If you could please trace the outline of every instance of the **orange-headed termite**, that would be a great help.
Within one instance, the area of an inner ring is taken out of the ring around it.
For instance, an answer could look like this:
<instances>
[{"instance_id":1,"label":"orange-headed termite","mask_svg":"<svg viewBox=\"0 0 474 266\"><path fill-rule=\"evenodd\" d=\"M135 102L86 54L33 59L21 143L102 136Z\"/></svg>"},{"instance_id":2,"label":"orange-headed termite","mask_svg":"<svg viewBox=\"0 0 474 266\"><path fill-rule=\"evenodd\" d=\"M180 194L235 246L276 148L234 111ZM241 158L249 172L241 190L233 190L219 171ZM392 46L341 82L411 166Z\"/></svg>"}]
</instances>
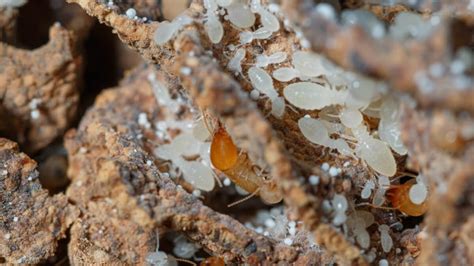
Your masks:
<instances>
[{"instance_id":1,"label":"orange-headed termite","mask_svg":"<svg viewBox=\"0 0 474 266\"><path fill-rule=\"evenodd\" d=\"M221 122L218 122L217 128L214 131L211 144L210 153L211 164L217 169L221 171L236 184L253 195L259 195L266 204L274 204L280 202L282 198L282 193L274 180L265 180L264 176L257 173L258 171L249 158L247 153L239 149L234 143L231 137L225 129Z\"/></svg>"},{"instance_id":2,"label":"orange-headed termite","mask_svg":"<svg viewBox=\"0 0 474 266\"><path fill-rule=\"evenodd\" d=\"M410 198L410 189L416 184L416 180L413 179L403 184L397 185L391 185L388 190L386 194L387 197L391 203L393 207L406 214L410 216L421 216L426 212L428 208L426 199L419 204L415 204Z\"/></svg>"}]
</instances>

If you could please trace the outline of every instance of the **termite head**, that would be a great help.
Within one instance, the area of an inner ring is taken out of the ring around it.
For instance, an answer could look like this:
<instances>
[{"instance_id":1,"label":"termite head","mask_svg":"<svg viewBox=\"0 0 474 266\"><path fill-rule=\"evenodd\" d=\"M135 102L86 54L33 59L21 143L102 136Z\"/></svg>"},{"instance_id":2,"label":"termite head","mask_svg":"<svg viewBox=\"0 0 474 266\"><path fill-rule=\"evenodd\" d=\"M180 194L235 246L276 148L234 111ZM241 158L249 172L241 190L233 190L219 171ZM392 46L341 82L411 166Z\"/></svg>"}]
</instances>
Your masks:
<instances>
[{"instance_id":1,"label":"termite head","mask_svg":"<svg viewBox=\"0 0 474 266\"><path fill-rule=\"evenodd\" d=\"M218 121L217 126L214 131L212 136L212 140L210 150L210 157L212 165L217 169L223 171L227 170L233 167L237 163L238 157L238 150L231 137L226 130L220 121Z\"/></svg>"}]
</instances>

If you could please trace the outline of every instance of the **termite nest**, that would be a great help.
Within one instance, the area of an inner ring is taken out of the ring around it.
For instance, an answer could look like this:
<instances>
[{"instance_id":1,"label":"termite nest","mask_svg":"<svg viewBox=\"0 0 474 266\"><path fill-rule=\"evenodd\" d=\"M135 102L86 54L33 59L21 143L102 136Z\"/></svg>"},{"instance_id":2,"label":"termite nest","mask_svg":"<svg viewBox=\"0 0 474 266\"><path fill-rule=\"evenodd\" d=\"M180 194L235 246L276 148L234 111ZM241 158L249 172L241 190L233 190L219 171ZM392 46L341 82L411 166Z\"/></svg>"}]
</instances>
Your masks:
<instances>
[{"instance_id":1,"label":"termite nest","mask_svg":"<svg viewBox=\"0 0 474 266\"><path fill-rule=\"evenodd\" d=\"M28 187L40 188L39 182L21 175L21 182L14 183L17 170L28 164L28 171L36 171L36 165L8 141L0 138L0 188L2 205L0 223L0 263L191 265L328 265L473 265L474 193L474 56L472 40L466 37L474 30L474 4L452 1L422 1L202 0L186 1L100 0L0 1L0 106L0 137L14 139L39 165L39 180L51 195L41 192L45 202L59 204L49 198L62 199L60 209L69 210L51 223L61 224L61 233L26 230L23 237L11 239L22 231L12 229L14 224L34 227L49 223L43 216L28 223L20 223L32 215L25 207L31 206ZM51 26L48 44L30 51L24 25L33 25L28 15L38 7L48 11L48 17L38 22L39 27ZM27 243L33 238L50 241L45 252L36 252L37 242ZM102 61L103 46L114 47L113 54ZM50 60L43 69L41 60Z\"/></svg>"}]
</instances>

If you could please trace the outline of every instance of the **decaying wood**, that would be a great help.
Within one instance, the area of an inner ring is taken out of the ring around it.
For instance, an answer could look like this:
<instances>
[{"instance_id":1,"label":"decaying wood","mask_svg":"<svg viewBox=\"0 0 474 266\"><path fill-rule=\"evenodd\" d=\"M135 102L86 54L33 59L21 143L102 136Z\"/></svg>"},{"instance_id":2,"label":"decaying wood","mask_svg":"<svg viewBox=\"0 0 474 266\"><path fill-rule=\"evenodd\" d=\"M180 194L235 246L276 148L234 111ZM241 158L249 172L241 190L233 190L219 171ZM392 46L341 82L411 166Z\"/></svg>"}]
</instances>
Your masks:
<instances>
[{"instance_id":1,"label":"decaying wood","mask_svg":"<svg viewBox=\"0 0 474 266\"><path fill-rule=\"evenodd\" d=\"M7 136L18 141L28 152L34 152L46 146L65 131L76 114L79 98L79 87L81 75L82 61L77 49L77 45L71 33L59 25L53 25L50 30L50 41L40 48L30 51L17 48L0 42L0 121L1 119L0 130L3 136Z\"/></svg>"},{"instance_id":2,"label":"decaying wood","mask_svg":"<svg viewBox=\"0 0 474 266\"><path fill-rule=\"evenodd\" d=\"M38 180L37 163L24 154L20 152L17 144L4 138L0 138L0 259L9 264L36 264L44 262L55 254L59 239L66 238L66 231L79 214L79 210L70 204L64 194L58 194L52 197L48 196L48 191L42 188Z\"/></svg>"}]
</instances>

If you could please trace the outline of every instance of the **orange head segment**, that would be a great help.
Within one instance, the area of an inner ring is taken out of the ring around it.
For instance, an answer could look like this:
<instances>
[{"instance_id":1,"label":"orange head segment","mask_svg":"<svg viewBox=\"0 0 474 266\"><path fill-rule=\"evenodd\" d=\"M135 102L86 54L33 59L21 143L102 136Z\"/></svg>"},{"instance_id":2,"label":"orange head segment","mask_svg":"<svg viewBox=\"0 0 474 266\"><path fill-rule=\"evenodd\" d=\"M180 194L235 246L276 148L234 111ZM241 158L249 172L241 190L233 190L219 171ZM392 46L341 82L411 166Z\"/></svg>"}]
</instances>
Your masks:
<instances>
[{"instance_id":1,"label":"orange head segment","mask_svg":"<svg viewBox=\"0 0 474 266\"><path fill-rule=\"evenodd\" d=\"M211 257L207 258L200 263L200 266L225 266L225 263L223 259L219 257Z\"/></svg>"},{"instance_id":2,"label":"orange head segment","mask_svg":"<svg viewBox=\"0 0 474 266\"><path fill-rule=\"evenodd\" d=\"M210 157L212 165L216 168L222 171L227 170L231 168L236 164L238 157L238 152L237 148L232 139L223 126L219 125L218 129L214 133L210 149Z\"/></svg>"},{"instance_id":3,"label":"orange head segment","mask_svg":"<svg viewBox=\"0 0 474 266\"><path fill-rule=\"evenodd\" d=\"M410 180L410 181L401 185L394 185L389 188L386 194L393 207L410 216L420 216L424 214L428 208L426 199L422 204L416 204L411 201L409 195L410 188L415 184L414 180Z\"/></svg>"}]
</instances>

